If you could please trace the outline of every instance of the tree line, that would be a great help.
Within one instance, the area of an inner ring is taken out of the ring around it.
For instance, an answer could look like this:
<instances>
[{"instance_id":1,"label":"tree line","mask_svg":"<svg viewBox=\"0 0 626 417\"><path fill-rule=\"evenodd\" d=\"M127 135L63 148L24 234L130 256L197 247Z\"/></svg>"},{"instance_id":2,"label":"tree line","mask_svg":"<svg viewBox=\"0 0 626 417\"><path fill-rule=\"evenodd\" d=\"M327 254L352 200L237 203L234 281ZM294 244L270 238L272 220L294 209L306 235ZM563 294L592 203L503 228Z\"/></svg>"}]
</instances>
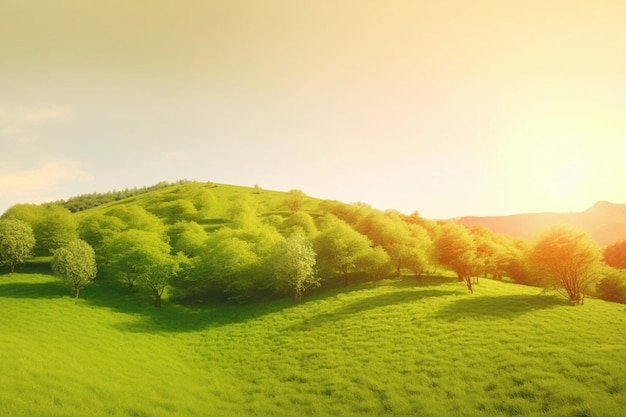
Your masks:
<instances>
[{"instance_id":1,"label":"tree line","mask_svg":"<svg viewBox=\"0 0 626 417\"><path fill-rule=\"evenodd\" d=\"M23 263L32 255L52 256L52 270L67 281L75 297L99 273L132 291L139 286L151 293L155 305L159 306L166 290L172 298L199 302L218 300L242 301L289 295L298 303L313 288L343 286L356 282L409 274L419 281L423 274L442 268L452 271L471 293L481 278L509 279L522 284L554 288L575 304L583 304L585 294L594 294L608 300L626 302L626 281L621 271L626 265L626 242L617 242L602 250L583 232L563 227L551 227L531 242L511 238L482 227L468 227L454 223L424 219L417 213L407 215L394 211L382 212L364 204L346 204L335 201L322 201L315 210L302 211L306 195L297 189L287 194L281 206L270 212L262 211L254 201L242 197L229 202L226 219L217 227L207 227L207 219L216 199L202 186L187 183L184 193L167 200L155 198L144 205L126 204L79 217L57 204L18 204L6 211L0 220L0 259L13 273L16 264Z\"/></svg>"}]
</instances>

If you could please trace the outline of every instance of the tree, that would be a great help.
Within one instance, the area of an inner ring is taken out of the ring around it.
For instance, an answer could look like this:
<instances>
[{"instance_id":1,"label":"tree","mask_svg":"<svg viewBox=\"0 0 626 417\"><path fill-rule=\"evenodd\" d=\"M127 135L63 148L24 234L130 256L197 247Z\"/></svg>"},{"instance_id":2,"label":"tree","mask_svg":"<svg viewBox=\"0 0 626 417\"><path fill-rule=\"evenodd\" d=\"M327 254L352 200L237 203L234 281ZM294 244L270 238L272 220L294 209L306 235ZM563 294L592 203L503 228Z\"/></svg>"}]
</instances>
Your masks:
<instances>
[{"instance_id":1,"label":"tree","mask_svg":"<svg viewBox=\"0 0 626 417\"><path fill-rule=\"evenodd\" d=\"M56 249L66 245L78 238L77 225L75 218L69 210L57 205L51 205L44 208L43 215L40 222L33 226L33 230L36 241L35 253L41 255L48 255Z\"/></svg>"},{"instance_id":2,"label":"tree","mask_svg":"<svg viewBox=\"0 0 626 417\"><path fill-rule=\"evenodd\" d=\"M88 243L98 252L108 240L109 240L116 234L126 229L126 224L119 218L102 214L93 214L82 219L79 224L78 229L79 237Z\"/></svg>"},{"instance_id":3,"label":"tree","mask_svg":"<svg viewBox=\"0 0 626 417\"><path fill-rule=\"evenodd\" d=\"M129 289L132 289L138 279L142 279L149 271L152 263L161 259L162 255L169 254L170 250L169 244L163 241L159 234L146 231L132 229L116 234L107 244L105 250L111 262L123 275Z\"/></svg>"},{"instance_id":4,"label":"tree","mask_svg":"<svg viewBox=\"0 0 626 417\"><path fill-rule=\"evenodd\" d=\"M128 229L132 229L150 232L158 234L162 238L167 238L166 228L162 221L155 215L151 213L142 207L137 205L117 207L106 214L109 215L114 216L120 219L126 224Z\"/></svg>"},{"instance_id":5,"label":"tree","mask_svg":"<svg viewBox=\"0 0 626 417\"><path fill-rule=\"evenodd\" d=\"M348 274L361 270L368 264L368 256L374 255L370 240L365 236L355 230L342 220L331 214L326 214L323 219L320 228L320 233L313 242L315 251L317 252L319 261L322 268L331 273L337 272L342 275L344 287L348 284Z\"/></svg>"},{"instance_id":6,"label":"tree","mask_svg":"<svg viewBox=\"0 0 626 417\"><path fill-rule=\"evenodd\" d=\"M310 214L302 211L297 211L290 215L282 224L282 226L285 230L285 235L291 235L299 229L308 237L313 236L317 231L314 221Z\"/></svg>"},{"instance_id":7,"label":"tree","mask_svg":"<svg viewBox=\"0 0 626 417\"><path fill-rule=\"evenodd\" d=\"M287 193L287 197L284 201L284 204L290 211L295 212L299 211L302 207L305 201L306 195L303 191L296 189L292 189Z\"/></svg>"},{"instance_id":8,"label":"tree","mask_svg":"<svg viewBox=\"0 0 626 417\"><path fill-rule=\"evenodd\" d=\"M236 229L225 227L211 234L200 256L201 260L199 264L201 275L197 282L197 292L201 293L226 296L230 299L241 301L275 293L275 287L276 281L273 277L275 246L284 239L277 230L268 225L251 223L248 227Z\"/></svg>"},{"instance_id":9,"label":"tree","mask_svg":"<svg viewBox=\"0 0 626 417\"><path fill-rule=\"evenodd\" d=\"M198 216L198 211L191 201L184 199L175 199L177 200L159 203L154 211L157 215L165 217L170 223L174 223L178 221L190 221Z\"/></svg>"},{"instance_id":10,"label":"tree","mask_svg":"<svg viewBox=\"0 0 626 417\"><path fill-rule=\"evenodd\" d=\"M453 223L446 223L440 227L439 233L434 242L434 257L438 263L449 268L455 272L460 281L464 281L470 293L473 293L472 279L479 271L481 265L476 253L476 247L471 235L465 226Z\"/></svg>"},{"instance_id":11,"label":"tree","mask_svg":"<svg viewBox=\"0 0 626 417\"><path fill-rule=\"evenodd\" d=\"M599 279L601 275L601 253L599 248L588 234L582 231L562 226L553 226L542 233L536 240L530 250L529 257L530 264L544 280L544 284L558 289L564 292L571 302L578 304L584 304L584 295L589 286Z\"/></svg>"},{"instance_id":12,"label":"tree","mask_svg":"<svg viewBox=\"0 0 626 417\"><path fill-rule=\"evenodd\" d=\"M172 256L168 254L156 252L150 252L150 262L146 271L142 274L141 278L154 296L154 303L155 307L160 307L163 293L171 280L176 276L180 269L180 263L185 261L185 257L181 254L176 256Z\"/></svg>"},{"instance_id":13,"label":"tree","mask_svg":"<svg viewBox=\"0 0 626 417\"><path fill-rule=\"evenodd\" d=\"M41 205L33 204L17 204L12 206L3 213L1 219L14 219L21 220L27 223L34 229L35 225L40 222L42 218L44 213L44 209Z\"/></svg>"},{"instance_id":14,"label":"tree","mask_svg":"<svg viewBox=\"0 0 626 417\"><path fill-rule=\"evenodd\" d=\"M319 286L321 280L316 275L315 271L316 255L310 242L307 241L302 232L297 232L276 246L279 254L276 260L274 271L275 276L281 285L287 287L293 292L296 303L300 303L303 295L306 290L310 288Z\"/></svg>"},{"instance_id":15,"label":"tree","mask_svg":"<svg viewBox=\"0 0 626 417\"><path fill-rule=\"evenodd\" d=\"M622 270L607 267L608 270L605 277L597 283L596 287L597 295L603 300L622 303L626 304L626 273Z\"/></svg>"},{"instance_id":16,"label":"tree","mask_svg":"<svg viewBox=\"0 0 626 417\"><path fill-rule=\"evenodd\" d=\"M12 219L0 219L0 261L9 264L11 272L14 272L16 264L25 262L32 255L35 244L35 239L30 225L24 221Z\"/></svg>"},{"instance_id":17,"label":"tree","mask_svg":"<svg viewBox=\"0 0 626 417\"><path fill-rule=\"evenodd\" d=\"M81 289L95 278L97 271L94 249L88 243L79 239L77 239L54 251L52 263L52 268L54 272L64 278L71 288L76 298L78 298Z\"/></svg>"},{"instance_id":18,"label":"tree","mask_svg":"<svg viewBox=\"0 0 626 417\"><path fill-rule=\"evenodd\" d=\"M419 279L429 266L432 258L433 242L427 230L422 226L409 223L408 226L409 232L412 238L412 245L409 254L405 257L404 266L408 269L413 272L416 279Z\"/></svg>"},{"instance_id":19,"label":"tree","mask_svg":"<svg viewBox=\"0 0 626 417\"><path fill-rule=\"evenodd\" d=\"M603 259L606 264L619 269L626 269L626 240L622 240L613 243L606 247L603 252Z\"/></svg>"},{"instance_id":20,"label":"tree","mask_svg":"<svg viewBox=\"0 0 626 417\"><path fill-rule=\"evenodd\" d=\"M180 221L169 227L168 232L173 253L183 252L186 256L193 257L199 255L208 237L207 233L201 225L193 221L187 222Z\"/></svg>"}]
</instances>

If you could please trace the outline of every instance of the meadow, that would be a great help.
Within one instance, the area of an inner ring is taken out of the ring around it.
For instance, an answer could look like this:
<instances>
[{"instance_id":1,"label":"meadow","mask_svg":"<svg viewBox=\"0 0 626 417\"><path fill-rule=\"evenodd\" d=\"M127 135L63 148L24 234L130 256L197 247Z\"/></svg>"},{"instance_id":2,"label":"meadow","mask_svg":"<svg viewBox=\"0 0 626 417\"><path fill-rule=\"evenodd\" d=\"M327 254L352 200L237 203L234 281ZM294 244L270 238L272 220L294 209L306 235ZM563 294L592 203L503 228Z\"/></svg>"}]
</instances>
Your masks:
<instances>
[{"instance_id":1,"label":"meadow","mask_svg":"<svg viewBox=\"0 0 626 417\"><path fill-rule=\"evenodd\" d=\"M619 416L626 407L626 311L622 305L589 298L584 305L574 307L554 295L542 295L538 288L482 279L472 296L452 277L426 276L420 283L408 277L353 285L347 289L315 292L299 306L286 299L244 304L217 304L191 307L168 301L159 309L153 308L148 297L138 297L100 277L75 300L61 281L44 271L25 268L20 273L0 275L0 416L24 416L320 416Z\"/></svg>"}]
</instances>

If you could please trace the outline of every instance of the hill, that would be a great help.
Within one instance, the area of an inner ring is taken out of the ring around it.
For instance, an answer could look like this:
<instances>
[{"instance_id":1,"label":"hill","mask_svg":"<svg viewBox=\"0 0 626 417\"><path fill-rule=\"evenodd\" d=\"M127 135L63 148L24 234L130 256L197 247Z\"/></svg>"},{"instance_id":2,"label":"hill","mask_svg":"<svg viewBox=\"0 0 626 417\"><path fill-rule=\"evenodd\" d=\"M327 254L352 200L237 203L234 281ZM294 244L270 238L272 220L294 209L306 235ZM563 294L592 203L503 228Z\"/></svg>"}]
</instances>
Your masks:
<instances>
[{"instance_id":1,"label":"hill","mask_svg":"<svg viewBox=\"0 0 626 417\"><path fill-rule=\"evenodd\" d=\"M587 416L606 417L620 415L626 407L626 317L623 306L589 298L583 307L573 307L556 297L539 294L539 289L483 279L475 294L470 296L453 278L427 276L421 284L406 278L355 285L348 291L327 291L298 306L284 300L242 305L215 304L198 309L170 303L160 309L118 287L106 284L106 276L84 291L84 299L72 299L60 281L45 272L0 275L0 374L0 416L61 416L239 416L443 416Z\"/></svg>"},{"instance_id":2,"label":"hill","mask_svg":"<svg viewBox=\"0 0 626 417\"><path fill-rule=\"evenodd\" d=\"M529 213L504 216L488 216L484 217L468 216L451 220L468 226L476 225L482 225L496 232L503 233L517 238L532 239L542 230L554 224L561 224L574 226L588 231L600 246L604 246L626 237L626 204L617 204L603 201L597 203L583 212L561 213Z\"/></svg>"}]
</instances>

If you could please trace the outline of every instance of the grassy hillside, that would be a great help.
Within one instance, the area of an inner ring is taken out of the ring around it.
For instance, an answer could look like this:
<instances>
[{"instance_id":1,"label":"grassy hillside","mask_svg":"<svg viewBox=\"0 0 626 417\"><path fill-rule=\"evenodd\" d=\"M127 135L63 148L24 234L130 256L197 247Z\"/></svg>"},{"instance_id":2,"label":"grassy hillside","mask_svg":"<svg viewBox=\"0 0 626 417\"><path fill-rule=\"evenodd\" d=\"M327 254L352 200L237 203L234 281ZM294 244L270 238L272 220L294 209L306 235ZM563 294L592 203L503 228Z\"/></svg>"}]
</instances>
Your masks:
<instances>
[{"instance_id":1,"label":"grassy hillside","mask_svg":"<svg viewBox=\"0 0 626 417\"><path fill-rule=\"evenodd\" d=\"M573 307L535 288L484 280L470 296L453 278L427 277L421 284L406 278L351 286L346 292L322 292L297 306L286 300L244 305L215 305L203 308L188 308L168 302L162 309L154 309L148 299L129 294L120 286L106 285L106 276L85 290L82 299L72 299L61 281L45 273L29 272L0 276L0 415L5 416L269 416L445 416L617 416L626 408L626 317L624 306L591 299L583 306Z\"/></svg>"},{"instance_id":2,"label":"grassy hillside","mask_svg":"<svg viewBox=\"0 0 626 417\"><path fill-rule=\"evenodd\" d=\"M229 217L229 211L234 204L239 206L248 205L259 213L267 214L278 213L287 213L288 209L285 203L290 193L258 188L224 184L193 182L189 182L178 185L173 185L157 190L147 192L131 197L118 200L76 213L78 219L93 214L105 214L116 208L137 205L168 220L164 213L160 213L167 204L179 200L191 201L197 206L203 205L207 208L194 216L202 223L219 223ZM303 199L303 210L309 212L317 210L320 200L306 195Z\"/></svg>"}]
</instances>

